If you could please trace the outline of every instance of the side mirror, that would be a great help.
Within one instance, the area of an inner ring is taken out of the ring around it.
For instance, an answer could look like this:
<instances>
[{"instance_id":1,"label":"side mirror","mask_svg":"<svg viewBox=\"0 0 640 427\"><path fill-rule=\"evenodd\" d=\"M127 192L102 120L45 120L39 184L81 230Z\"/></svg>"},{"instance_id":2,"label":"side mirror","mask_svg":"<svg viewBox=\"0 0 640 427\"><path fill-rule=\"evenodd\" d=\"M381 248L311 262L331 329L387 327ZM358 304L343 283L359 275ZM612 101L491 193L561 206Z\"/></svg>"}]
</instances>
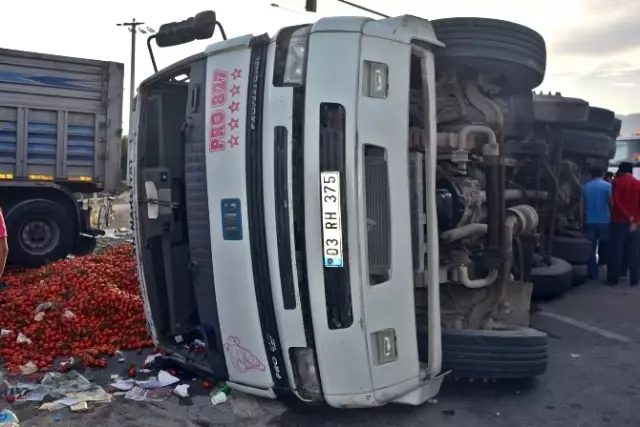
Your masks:
<instances>
[{"instance_id":1,"label":"side mirror","mask_svg":"<svg viewBox=\"0 0 640 427\"><path fill-rule=\"evenodd\" d=\"M184 44L196 40L204 40L212 37L214 33L216 25L216 15L214 11L204 11L186 20L179 22L175 22L164 24L160 27L158 32L155 36L156 42L159 47L169 47Z\"/></svg>"}]
</instances>

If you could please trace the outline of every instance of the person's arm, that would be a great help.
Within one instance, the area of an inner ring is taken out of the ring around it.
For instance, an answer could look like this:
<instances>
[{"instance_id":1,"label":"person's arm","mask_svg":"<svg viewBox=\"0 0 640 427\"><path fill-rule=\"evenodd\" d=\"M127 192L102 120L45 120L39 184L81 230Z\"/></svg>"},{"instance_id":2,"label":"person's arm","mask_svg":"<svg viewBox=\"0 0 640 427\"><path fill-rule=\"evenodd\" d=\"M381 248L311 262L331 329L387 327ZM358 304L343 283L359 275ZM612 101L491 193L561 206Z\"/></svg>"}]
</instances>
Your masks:
<instances>
[{"instance_id":1,"label":"person's arm","mask_svg":"<svg viewBox=\"0 0 640 427\"><path fill-rule=\"evenodd\" d=\"M8 253L7 230L2 211L0 208L0 278L3 274L5 269Z\"/></svg>"},{"instance_id":2,"label":"person's arm","mask_svg":"<svg viewBox=\"0 0 640 427\"><path fill-rule=\"evenodd\" d=\"M613 182L612 189L612 194L613 206L616 207L619 212L631 223L635 221L635 219L631 213L625 208L620 197L618 189L620 184Z\"/></svg>"}]
</instances>

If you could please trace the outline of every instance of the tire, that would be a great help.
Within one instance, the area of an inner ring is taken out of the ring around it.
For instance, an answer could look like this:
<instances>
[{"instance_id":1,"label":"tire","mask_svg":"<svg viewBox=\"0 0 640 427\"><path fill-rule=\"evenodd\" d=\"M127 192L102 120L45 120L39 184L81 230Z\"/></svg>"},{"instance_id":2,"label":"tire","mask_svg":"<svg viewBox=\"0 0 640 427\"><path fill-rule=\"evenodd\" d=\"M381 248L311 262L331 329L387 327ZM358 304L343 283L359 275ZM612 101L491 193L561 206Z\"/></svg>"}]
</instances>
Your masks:
<instances>
[{"instance_id":1,"label":"tire","mask_svg":"<svg viewBox=\"0 0 640 427\"><path fill-rule=\"evenodd\" d=\"M620 119L616 118L614 120L613 128L610 134L609 134L611 138L615 140L616 139L620 136L621 126L622 126L622 122Z\"/></svg>"},{"instance_id":2,"label":"tire","mask_svg":"<svg viewBox=\"0 0 640 427\"><path fill-rule=\"evenodd\" d=\"M60 205L50 200L34 199L17 204L7 214L6 222L8 233L9 249L8 261L12 264L28 267L37 267L64 257L71 252L74 246L76 235L75 230L76 226L71 215Z\"/></svg>"},{"instance_id":3,"label":"tire","mask_svg":"<svg viewBox=\"0 0 640 427\"><path fill-rule=\"evenodd\" d=\"M583 99L564 97L559 94L553 95L533 94L534 110L534 120L539 123L574 124L586 123L589 115L589 103Z\"/></svg>"},{"instance_id":4,"label":"tire","mask_svg":"<svg viewBox=\"0 0 640 427\"><path fill-rule=\"evenodd\" d=\"M547 335L543 332L528 328L512 327L506 327L505 329L484 331L474 330L462 330L442 329L443 369L451 371L453 376L462 378L485 379L518 379L531 378L541 375L546 371L548 360ZM428 333L424 330L419 332L418 343L420 360L426 362L428 358Z\"/></svg>"},{"instance_id":5,"label":"tire","mask_svg":"<svg viewBox=\"0 0 640 427\"><path fill-rule=\"evenodd\" d=\"M586 237L572 237L556 236L553 241L552 250L552 255L572 264L586 264L591 256L593 243Z\"/></svg>"},{"instance_id":6,"label":"tire","mask_svg":"<svg viewBox=\"0 0 640 427\"><path fill-rule=\"evenodd\" d=\"M585 128L596 131L600 131L609 133L613 131L615 122L615 113L612 111L607 109L596 107L590 107L587 122Z\"/></svg>"},{"instance_id":7,"label":"tire","mask_svg":"<svg viewBox=\"0 0 640 427\"><path fill-rule=\"evenodd\" d=\"M528 91L538 86L543 80L546 67L546 45L542 36L528 27L506 21L482 18L445 18L431 21L437 37L446 47L433 50L436 57L436 67L443 70L471 68L506 77L508 81L507 87L515 91Z\"/></svg>"},{"instance_id":8,"label":"tire","mask_svg":"<svg viewBox=\"0 0 640 427\"><path fill-rule=\"evenodd\" d=\"M586 283L589 279L588 268L587 264L573 264L572 267L572 283L571 281L572 286L580 286Z\"/></svg>"},{"instance_id":9,"label":"tire","mask_svg":"<svg viewBox=\"0 0 640 427\"><path fill-rule=\"evenodd\" d=\"M611 137L607 133L570 129L563 130L563 143L562 148L564 153L572 153L587 157L591 157L605 159L609 159L611 148L613 142Z\"/></svg>"},{"instance_id":10,"label":"tire","mask_svg":"<svg viewBox=\"0 0 640 427\"><path fill-rule=\"evenodd\" d=\"M535 267L531 269L531 274L533 285L532 299L537 300L548 300L560 295L571 288L572 272L572 268L570 264L563 260L555 257L549 257L550 265L546 265L539 267Z\"/></svg>"}]
</instances>

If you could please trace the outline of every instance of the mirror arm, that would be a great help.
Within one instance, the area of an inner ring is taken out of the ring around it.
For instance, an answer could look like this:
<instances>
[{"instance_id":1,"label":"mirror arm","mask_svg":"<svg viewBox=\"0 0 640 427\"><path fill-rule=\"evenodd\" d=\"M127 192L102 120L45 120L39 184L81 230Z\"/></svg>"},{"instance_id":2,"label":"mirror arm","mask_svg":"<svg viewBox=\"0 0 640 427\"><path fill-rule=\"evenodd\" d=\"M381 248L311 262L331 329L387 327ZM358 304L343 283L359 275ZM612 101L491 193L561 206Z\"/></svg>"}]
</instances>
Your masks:
<instances>
[{"instance_id":1,"label":"mirror arm","mask_svg":"<svg viewBox=\"0 0 640 427\"><path fill-rule=\"evenodd\" d=\"M147 46L153 66L154 72L157 72L158 70L155 59L153 51L151 44L151 41L156 38L157 34L152 34L154 35L150 35L147 39Z\"/></svg>"},{"instance_id":2,"label":"mirror arm","mask_svg":"<svg viewBox=\"0 0 640 427\"><path fill-rule=\"evenodd\" d=\"M216 24L215 24L218 28L220 32L223 39L223 40L227 40L227 37L224 29L222 25L219 21L216 20Z\"/></svg>"}]
</instances>

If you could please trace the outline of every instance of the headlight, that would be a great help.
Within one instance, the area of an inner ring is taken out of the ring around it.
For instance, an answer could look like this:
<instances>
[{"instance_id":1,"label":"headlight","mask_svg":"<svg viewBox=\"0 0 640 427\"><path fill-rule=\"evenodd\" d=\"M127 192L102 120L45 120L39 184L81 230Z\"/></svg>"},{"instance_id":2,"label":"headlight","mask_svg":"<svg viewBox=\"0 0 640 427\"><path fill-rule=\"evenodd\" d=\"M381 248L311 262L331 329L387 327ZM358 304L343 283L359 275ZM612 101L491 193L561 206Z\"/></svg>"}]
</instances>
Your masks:
<instances>
[{"instance_id":1,"label":"headlight","mask_svg":"<svg viewBox=\"0 0 640 427\"><path fill-rule=\"evenodd\" d=\"M320 382L314 353L311 348L291 348L290 352L295 371L298 393L303 397L313 401L321 400L321 393Z\"/></svg>"},{"instance_id":2,"label":"headlight","mask_svg":"<svg viewBox=\"0 0 640 427\"><path fill-rule=\"evenodd\" d=\"M308 41L310 26L308 26L294 31L291 36L287 52L287 56L285 64L284 81L285 84L293 84L300 85L304 84L305 69L307 56Z\"/></svg>"}]
</instances>

